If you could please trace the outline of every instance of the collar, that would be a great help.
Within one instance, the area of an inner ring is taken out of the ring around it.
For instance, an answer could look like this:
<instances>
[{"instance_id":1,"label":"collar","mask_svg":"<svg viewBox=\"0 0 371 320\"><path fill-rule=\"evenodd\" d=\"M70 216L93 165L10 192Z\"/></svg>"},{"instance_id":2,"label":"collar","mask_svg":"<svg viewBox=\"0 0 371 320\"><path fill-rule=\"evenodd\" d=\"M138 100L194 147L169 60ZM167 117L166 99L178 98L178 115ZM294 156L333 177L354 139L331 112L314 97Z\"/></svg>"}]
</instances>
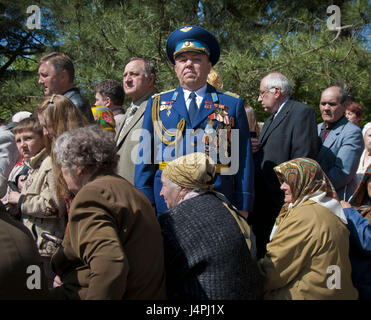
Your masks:
<instances>
[{"instance_id":1,"label":"collar","mask_svg":"<svg viewBox=\"0 0 371 320\"><path fill-rule=\"evenodd\" d=\"M290 96L288 96L283 103L282 103L277 111L274 115L274 117L276 117L280 111L281 111L283 107L287 102L290 98Z\"/></svg>"},{"instance_id":2,"label":"collar","mask_svg":"<svg viewBox=\"0 0 371 320\"><path fill-rule=\"evenodd\" d=\"M65 95L69 93L78 92L79 94L79 89L77 87L73 87L69 89L64 92L63 95Z\"/></svg>"},{"instance_id":3,"label":"collar","mask_svg":"<svg viewBox=\"0 0 371 320\"><path fill-rule=\"evenodd\" d=\"M156 89L154 88L139 99L134 102L133 100L132 105L134 105L138 107L140 106L140 104L146 100L148 100L156 91Z\"/></svg>"},{"instance_id":4,"label":"collar","mask_svg":"<svg viewBox=\"0 0 371 320\"><path fill-rule=\"evenodd\" d=\"M323 130L324 129L331 130L339 123L343 120L344 117L345 119L345 116L342 116L339 120L333 123L329 123L323 122L322 127L321 129Z\"/></svg>"},{"instance_id":5,"label":"collar","mask_svg":"<svg viewBox=\"0 0 371 320\"><path fill-rule=\"evenodd\" d=\"M40 152L33 157L24 160L25 165L32 169L35 169L41 162L42 161L48 156L44 147Z\"/></svg>"},{"instance_id":6,"label":"collar","mask_svg":"<svg viewBox=\"0 0 371 320\"><path fill-rule=\"evenodd\" d=\"M111 110L114 115L123 114L122 108L121 107L117 107L112 109Z\"/></svg>"},{"instance_id":7,"label":"collar","mask_svg":"<svg viewBox=\"0 0 371 320\"><path fill-rule=\"evenodd\" d=\"M204 86L197 90L192 92L195 92L197 98L199 97L203 99L206 93L207 86L207 82ZM192 91L191 91L187 89L183 88L184 98L186 102L189 98L189 96Z\"/></svg>"}]
</instances>

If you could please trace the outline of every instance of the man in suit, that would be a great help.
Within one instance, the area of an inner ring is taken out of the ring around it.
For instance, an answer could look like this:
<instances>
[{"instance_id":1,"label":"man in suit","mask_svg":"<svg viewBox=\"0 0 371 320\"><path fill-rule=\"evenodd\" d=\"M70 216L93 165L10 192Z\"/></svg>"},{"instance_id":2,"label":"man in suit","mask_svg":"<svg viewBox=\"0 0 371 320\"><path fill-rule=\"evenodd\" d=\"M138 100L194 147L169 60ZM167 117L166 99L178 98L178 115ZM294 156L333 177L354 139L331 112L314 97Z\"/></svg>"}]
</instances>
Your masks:
<instances>
[{"instance_id":1,"label":"man in suit","mask_svg":"<svg viewBox=\"0 0 371 320\"><path fill-rule=\"evenodd\" d=\"M59 94L63 95L72 101L77 108L81 111L90 122L93 122L93 116L88 102L80 93L79 89L74 84L75 72L73 62L66 54L59 52L53 52L44 56L40 59L38 71L39 77L38 83L42 85L44 95L46 96L54 94Z\"/></svg>"},{"instance_id":2,"label":"man in suit","mask_svg":"<svg viewBox=\"0 0 371 320\"><path fill-rule=\"evenodd\" d=\"M230 201L246 216L248 211L252 211L254 198L253 181L253 166L247 117L243 105L243 100L235 94L215 88L207 83L207 78L212 66L216 64L219 58L220 52L219 44L215 37L207 30L197 26L185 26L175 30L168 38L166 44L167 55L174 68L180 84L177 88L152 96L148 103L144 116L142 133L137 162L135 169L135 186L144 192L156 209L158 215L166 211L167 207L160 193L162 187L161 174L168 162L186 154L197 152L207 153L217 165L217 172L214 184L215 190L225 194Z\"/></svg>"},{"instance_id":3,"label":"man in suit","mask_svg":"<svg viewBox=\"0 0 371 320\"><path fill-rule=\"evenodd\" d=\"M116 133L115 139L120 157L118 165L118 174L128 180L130 183L134 184L134 173L138 147L138 141L143 121L143 116L147 105L147 101L155 92L155 72L153 64L149 60L141 58L134 57L129 60L124 69L123 78L123 87L126 95L132 99L131 105L127 110L120 126Z\"/></svg>"},{"instance_id":4,"label":"man in suit","mask_svg":"<svg viewBox=\"0 0 371 320\"><path fill-rule=\"evenodd\" d=\"M318 134L322 141L322 146L319 152L317 160L328 177L334 186L340 200L348 200L355 190L357 186L357 182L356 173L360 157L364 148L364 144L361 129L346 118L345 115L346 108L344 104L346 100L347 96L343 89L337 86L331 86L322 92L320 103L320 109L323 122L318 125Z\"/></svg>"},{"instance_id":5,"label":"man in suit","mask_svg":"<svg viewBox=\"0 0 371 320\"><path fill-rule=\"evenodd\" d=\"M253 214L249 217L249 221L252 225L256 238L257 244L258 258L263 257L266 251L266 245L276 218L283 204L283 193L280 189L280 184L273 170L276 165L295 158L302 157L316 158L319 148L319 141L316 129L316 115L314 110L308 105L290 99L291 89L291 84L285 76L279 73L270 73L262 79L260 84L258 100L262 105L263 109L272 115L265 122L258 140L254 137L253 144L255 167L255 204Z\"/></svg>"}]
</instances>

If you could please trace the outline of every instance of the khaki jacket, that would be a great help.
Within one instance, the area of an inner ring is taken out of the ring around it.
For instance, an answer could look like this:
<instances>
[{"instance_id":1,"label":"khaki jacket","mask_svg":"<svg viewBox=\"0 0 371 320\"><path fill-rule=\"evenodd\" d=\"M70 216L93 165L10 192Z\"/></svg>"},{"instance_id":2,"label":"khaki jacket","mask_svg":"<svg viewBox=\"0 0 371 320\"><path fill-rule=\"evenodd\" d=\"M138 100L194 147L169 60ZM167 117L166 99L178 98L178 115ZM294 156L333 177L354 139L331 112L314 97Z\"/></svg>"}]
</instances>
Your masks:
<instances>
[{"instance_id":1,"label":"khaki jacket","mask_svg":"<svg viewBox=\"0 0 371 320\"><path fill-rule=\"evenodd\" d=\"M281 214L277 217L276 223L278 227L270 243L268 243L266 256L258 262L266 278L264 286L265 299L357 299L358 294L352 283L351 276L351 266L349 258L349 233L345 225L339 218L326 208L310 200L289 211L285 216Z\"/></svg>"},{"instance_id":2,"label":"khaki jacket","mask_svg":"<svg viewBox=\"0 0 371 320\"><path fill-rule=\"evenodd\" d=\"M144 112L146 108L148 100L155 91L151 91L143 97L137 102L138 108L136 112L128 125L124 128L125 121L128 116L127 111L124 118L121 123L120 128L116 132L115 140L118 149L118 153L120 157L118 162L117 173L124 178L134 185L135 167L135 163L138 152L140 135L143 122Z\"/></svg>"},{"instance_id":3,"label":"khaki jacket","mask_svg":"<svg viewBox=\"0 0 371 320\"><path fill-rule=\"evenodd\" d=\"M39 251L42 256L50 256L56 251L56 246L53 242L45 240L41 237L42 232L47 232L53 234L59 238L63 238L66 224L64 203L57 198L56 191L56 184L54 172L52 166L52 161L44 149L40 153L30 159L25 159L25 164L30 168L28 177L22 190L19 204L21 211L23 223L32 233L36 241Z\"/></svg>"}]
</instances>

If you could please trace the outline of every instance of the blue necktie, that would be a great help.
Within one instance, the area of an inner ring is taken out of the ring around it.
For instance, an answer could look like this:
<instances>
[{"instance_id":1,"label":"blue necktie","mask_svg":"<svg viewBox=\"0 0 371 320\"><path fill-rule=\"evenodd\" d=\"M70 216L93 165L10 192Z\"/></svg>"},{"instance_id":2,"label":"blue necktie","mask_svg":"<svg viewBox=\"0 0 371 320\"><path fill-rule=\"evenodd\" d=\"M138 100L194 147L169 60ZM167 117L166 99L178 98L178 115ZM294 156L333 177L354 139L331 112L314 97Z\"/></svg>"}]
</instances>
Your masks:
<instances>
[{"instance_id":1,"label":"blue necktie","mask_svg":"<svg viewBox=\"0 0 371 320\"><path fill-rule=\"evenodd\" d=\"M198 111L198 107L196 101L196 94L193 92L191 92L190 95L191 101L189 107L189 112L188 110L189 116L191 123L193 123L193 121Z\"/></svg>"}]
</instances>

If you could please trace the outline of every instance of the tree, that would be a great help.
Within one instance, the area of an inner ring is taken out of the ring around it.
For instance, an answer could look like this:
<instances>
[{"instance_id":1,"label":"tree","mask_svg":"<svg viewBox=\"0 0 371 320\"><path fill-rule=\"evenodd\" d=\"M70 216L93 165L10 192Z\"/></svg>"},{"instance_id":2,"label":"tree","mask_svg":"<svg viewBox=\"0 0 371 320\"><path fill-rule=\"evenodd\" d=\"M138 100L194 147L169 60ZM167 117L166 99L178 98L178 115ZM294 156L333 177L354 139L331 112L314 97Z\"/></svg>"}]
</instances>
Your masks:
<instances>
[{"instance_id":1,"label":"tree","mask_svg":"<svg viewBox=\"0 0 371 320\"><path fill-rule=\"evenodd\" d=\"M55 29L51 28L40 27L40 29L33 29L33 24L27 19L31 18L32 14L26 12L29 7L29 1L22 1L12 2L0 0L0 80L1 90L0 94L1 102L0 117L5 118L10 118L12 114L20 110L33 110L29 103L35 92L40 91L34 79L37 68L37 57L41 54L45 52L48 47L51 47L55 40ZM47 13L43 19L47 20Z\"/></svg>"},{"instance_id":2,"label":"tree","mask_svg":"<svg viewBox=\"0 0 371 320\"><path fill-rule=\"evenodd\" d=\"M371 100L368 92L370 59L369 54L370 40L365 37L365 31L370 30L370 8L367 0L347 1L319 1L304 2L294 1L182 0L177 1L155 0L130 0L115 2L100 0L66 0L63 6L43 0L42 15L47 15L44 33L52 29L58 41L46 44L46 53L57 49L66 52L73 60L75 64L77 84L92 103L94 98L94 85L102 79L111 78L121 81L124 64L131 56L144 56L153 60L157 70L157 86L160 91L170 89L178 84L173 68L166 58L165 43L168 36L175 28L187 24L201 25L214 33L220 42L222 51L220 61L215 67L222 77L225 89L240 94L244 99L246 104L252 105L257 111L259 120L264 120L267 116L257 102L257 95L260 79L269 72L274 71L283 72L294 84L293 98L311 105L317 110L322 89L337 81L344 82L355 100L362 103L364 107L369 108ZM30 78L22 74L17 78L13 78L7 85L13 88L15 101L19 101L27 93L20 88L33 87L32 92L41 92L30 85ZM327 13L327 7L334 4L339 6L341 14L341 26L347 26L338 32L328 30L327 19L332 16ZM20 107L8 100L1 90L2 106L16 108ZM37 65L29 65L29 72L34 72L33 81L37 80L36 71ZM32 56L35 63L40 58L41 52ZM365 121L371 121L370 112L366 111ZM28 55L19 59L31 59Z\"/></svg>"}]
</instances>

